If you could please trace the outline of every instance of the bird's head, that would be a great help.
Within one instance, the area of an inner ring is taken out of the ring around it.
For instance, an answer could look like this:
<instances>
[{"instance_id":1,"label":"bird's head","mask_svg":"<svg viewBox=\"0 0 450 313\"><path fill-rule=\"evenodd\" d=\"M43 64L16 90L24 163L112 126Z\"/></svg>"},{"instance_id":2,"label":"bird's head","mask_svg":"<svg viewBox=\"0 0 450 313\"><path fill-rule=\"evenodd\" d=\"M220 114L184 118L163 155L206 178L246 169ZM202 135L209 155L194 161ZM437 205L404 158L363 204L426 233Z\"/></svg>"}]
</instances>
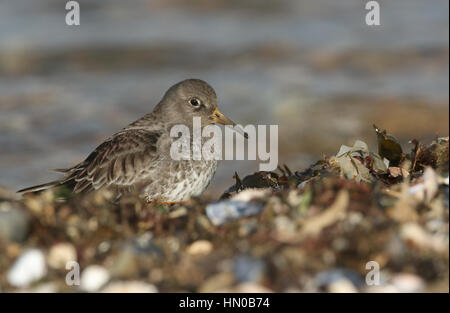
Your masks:
<instances>
[{"instance_id":1,"label":"bird's head","mask_svg":"<svg viewBox=\"0 0 450 313\"><path fill-rule=\"evenodd\" d=\"M170 88L165 94L162 100L158 105L157 109L161 111L163 115L173 122L184 124L188 126L192 126L194 117L200 117L201 121L202 127L213 124L218 124L235 126L236 124L222 113L218 110L217 97L215 91L209 84L202 80L198 79L187 79L176 84ZM247 138L247 134L238 129L236 130Z\"/></svg>"}]
</instances>

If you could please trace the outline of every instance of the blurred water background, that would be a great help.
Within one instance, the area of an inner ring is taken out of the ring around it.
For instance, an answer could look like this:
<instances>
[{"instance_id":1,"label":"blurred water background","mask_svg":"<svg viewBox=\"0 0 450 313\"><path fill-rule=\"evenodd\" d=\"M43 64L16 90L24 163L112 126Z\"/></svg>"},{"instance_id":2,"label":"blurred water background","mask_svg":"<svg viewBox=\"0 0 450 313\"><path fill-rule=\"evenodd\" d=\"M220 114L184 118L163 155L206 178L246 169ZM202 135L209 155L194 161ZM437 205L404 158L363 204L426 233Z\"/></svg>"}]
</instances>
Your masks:
<instances>
[{"instance_id":1,"label":"blurred water background","mask_svg":"<svg viewBox=\"0 0 450 313\"><path fill-rule=\"evenodd\" d=\"M127 0L79 1L81 8L81 26L65 25L65 0L0 0L0 185L15 189L56 178L46 169L66 167L77 163L108 136L152 109L169 86L183 79L194 77L206 80L216 89L222 112L238 122L245 124L279 124L279 159L296 169L311 163L323 153L330 155L337 153L341 144L352 144L357 138L366 141L372 149L376 149L372 123L391 132L409 149L408 140L413 138L427 140L439 135L448 135L449 117L449 2L445 0L411 0L381 1L381 26L370 27L365 24L365 0L317 1L158 0ZM233 182L232 175L235 170L243 176L257 170L256 161L223 161L208 192L217 195Z\"/></svg>"}]
</instances>

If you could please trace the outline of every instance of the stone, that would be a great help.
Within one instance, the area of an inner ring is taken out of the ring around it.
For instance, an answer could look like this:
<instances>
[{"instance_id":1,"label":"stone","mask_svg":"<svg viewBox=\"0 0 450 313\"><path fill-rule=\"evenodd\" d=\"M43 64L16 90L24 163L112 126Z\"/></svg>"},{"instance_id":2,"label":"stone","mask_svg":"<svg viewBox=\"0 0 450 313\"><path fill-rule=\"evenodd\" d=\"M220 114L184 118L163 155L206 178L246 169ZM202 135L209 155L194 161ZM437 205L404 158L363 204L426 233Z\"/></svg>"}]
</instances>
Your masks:
<instances>
[{"instance_id":1,"label":"stone","mask_svg":"<svg viewBox=\"0 0 450 313\"><path fill-rule=\"evenodd\" d=\"M338 290L347 290L341 292L351 292L355 291L363 285L363 281L361 275L354 271L346 269L338 268L329 270L323 271L317 274L316 279L316 285L319 290L323 290L333 292L338 292Z\"/></svg>"},{"instance_id":2,"label":"stone","mask_svg":"<svg viewBox=\"0 0 450 313\"><path fill-rule=\"evenodd\" d=\"M59 243L52 246L49 251L47 258L48 265L52 268L57 269L65 269L67 263L71 261L77 261L77 253L75 247L70 243Z\"/></svg>"},{"instance_id":3,"label":"stone","mask_svg":"<svg viewBox=\"0 0 450 313\"><path fill-rule=\"evenodd\" d=\"M240 255L234 260L233 267L234 274L236 278L239 282L259 282L263 279L266 269L265 264L263 260L252 257L245 255Z\"/></svg>"},{"instance_id":4,"label":"stone","mask_svg":"<svg viewBox=\"0 0 450 313\"><path fill-rule=\"evenodd\" d=\"M10 203L4 202L0 202L0 239L7 241L21 242L25 240L28 233L29 223L29 217L23 209L14 206Z\"/></svg>"},{"instance_id":5,"label":"stone","mask_svg":"<svg viewBox=\"0 0 450 313\"><path fill-rule=\"evenodd\" d=\"M31 292L36 293L56 293L57 291L57 287L55 283L51 282L46 282L48 283L42 283L34 287Z\"/></svg>"},{"instance_id":6,"label":"stone","mask_svg":"<svg viewBox=\"0 0 450 313\"><path fill-rule=\"evenodd\" d=\"M327 287L327 291L331 293L354 293L358 292L357 288L354 285L349 279L344 278L340 278L330 283Z\"/></svg>"},{"instance_id":7,"label":"stone","mask_svg":"<svg viewBox=\"0 0 450 313\"><path fill-rule=\"evenodd\" d=\"M195 256L198 255L205 255L209 254L213 250L213 246L212 243L206 240L198 240L189 245L186 250L188 254Z\"/></svg>"},{"instance_id":8,"label":"stone","mask_svg":"<svg viewBox=\"0 0 450 313\"><path fill-rule=\"evenodd\" d=\"M206 213L213 225L218 226L239 218L247 217L253 215L260 213L264 207L260 204L250 202L230 200L224 200L215 203L209 204L206 208Z\"/></svg>"},{"instance_id":9,"label":"stone","mask_svg":"<svg viewBox=\"0 0 450 313\"><path fill-rule=\"evenodd\" d=\"M116 281L110 283L104 288L103 288L101 292L106 293L157 293L158 289L154 285L139 281Z\"/></svg>"},{"instance_id":10,"label":"stone","mask_svg":"<svg viewBox=\"0 0 450 313\"><path fill-rule=\"evenodd\" d=\"M218 292L223 289L230 287L234 282L234 277L232 273L227 272L224 272L213 275L205 280L198 288L198 292L203 293Z\"/></svg>"},{"instance_id":11,"label":"stone","mask_svg":"<svg viewBox=\"0 0 450 313\"><path fill-rule=\"evenodd\" d=\"M80 287L83 291L90 292L96 292L109 281L110 277L109 271L105 268L101 266L97 265L90 265L84 269L81 275L81 280Z\"/></svg>"},{"instance_id":12,"label":"stone","mask_svg":"<svg viewBox=\"0 0 450 313\"><path fill-rule=\"evenodd\" d=\"M424 280L420 277L416 275L407 273L397 273L391 278L391 282L393 286L397 289L398 292L402 293L406 293L423 292L425 285L425 284Z\"/></svg>"},{"instance_id":13,"label":"stone","mask_svg":"<svg viewBox=\"0 0 450 313\"><path fill-rule=\"evenodd\" d=\"M21 288L28 287L32 283L41 279L47 274L47 268L44 254L40 249L33 248L21 254L9 270L7 274L7 279L8 283L15 287Z\"/></svg>"}]
</instances>

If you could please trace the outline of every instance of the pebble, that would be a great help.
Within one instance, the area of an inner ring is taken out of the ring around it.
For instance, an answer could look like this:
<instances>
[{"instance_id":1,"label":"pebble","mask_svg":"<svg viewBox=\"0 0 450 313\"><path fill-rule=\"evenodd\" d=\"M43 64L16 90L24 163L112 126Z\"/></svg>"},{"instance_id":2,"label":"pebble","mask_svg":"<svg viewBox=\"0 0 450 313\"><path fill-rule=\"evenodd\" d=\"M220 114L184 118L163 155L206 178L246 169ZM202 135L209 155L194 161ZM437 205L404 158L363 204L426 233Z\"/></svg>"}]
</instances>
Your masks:
<instances>
[{"instance_id":1,"label":"pebble","mask_svg":"<svg viewBox=\"0 0 450 313\"><path fill-rule=\"evenodd\" d=\"M148 232L141 235L134 240L134 252L138 254L155 255L162 255L162 251L153 243L153 234L149 232Z\"/></svg>"},{"instance_id":2,"label":"pebble","mask_svg":"<svg viewBox=\"0 0 450 313\"><path fill-rule=\"evenodd\" d=\"M8 271L7 276L7 280L10 285L21 288L29 286L32 282L37 281L44 277L47 273L47 270L44 253L40 250L35 248L24 252L18 258Z\"/></svg>"},{"instance_id":3,"label":"pebble","mask_svg":"<svg viewBox=\"0 0 450 313\"><path fill-rule=\"evenodd\" d=\"M107 269L101 266L97 265L90 265L84 269L81 275L81 281L80 288L84 291L90 292L94 292L98 291L101 287L107 283L110 278L110 275Z\"/></svg>"},{"instance_id":4,"label":"pebble","mask_svg":"<svg viewBox=\"0 0 450 313\"><path fill-rule=\"evenodd\" d=\"M397 293L398 291L396 287L394 285L390 284L382 284L384 285L374 286L369 286L365 287L364 292L367 293Z\"/></svg>"},{"instance_id":5,"label":"pebble","mask_svg":"<svg viewBox=\"0 0 450 313\"><path fill-rule=\"evenodd\" d=\"M168 214L169 218L175 219L178 218L182 217L187 215L187 209L185 207L181 207L177 209L176 209Z\"/></svg>"},{"instance_id":6,"label":"pebble","mask_svg":"<svg viewBox=\"0 0 450 313\"><path fill-rule=\"evenodd\" d=\"M363 283L361 275L359 273L346 269L340 269L335 269L323 271L317 274L316 279L316 286L321 290L326 290L332 292L338 292L338 290L343 290L339 292L351 292L351 290L357 290ZM334 291L329 290L333 289Z\"/></svg>"},{"instance_id":7,"label":"pebble","mask_svg":"<svg viewBox=\"0 0 450 313\"><path fill-rule=\"evenodd\" d=\"M386 279L381 278L380 285L376 286L366 286L363 292L374 293L412 293L423 292L425 288L425 281L420 277L414 274L408 273L396 273L391 275Z\"/></svg>"},{"instance_id":8,"label":"pebble","mask_svg":"<svg viewBox=\"0 0 450 313\"><path fill-rule=\"evenodd\" d=\"M425 283L423 279L416 275L408 273L396 273L391 279L391 284L396 288L398 292L403 293L409 293L422 292L425 286Z\"/></svg>"},{"instance_id":9,"label":"pebble","mask_svg":"<svg viewBox=\"0 0 450 313\"><path fill-rule=\"evenodd\" d=\"M387 244L386 247L386 251L391 258L396 259L400 259L406 257L406 256L408 252L408 248L405 242L398 234L394 234L390 239Z\"/></svg>"},{"instance_id":10,"label":"pebble","mask_svg":"<svg viewBox=\"0 0 450 313\"><path fill-rule=\"evenodd\" d=\"M192 243L192 244L187 247L187 253L194 256L195 255L205 255L209 254L213 250L213 246L212 243L206 240L199 240Z\"/></svg>"},{"instance_id":11,"label":"pebble","mask_svg":"<svg viewBox=\"0 0 450 313\"><path fill-rule=\"evenodd\" d=\"M354 284L348 279L344 278L340 278L330 283L327 287L327 291L331 293L354 293L358 292L358 291Z\"/></svg>"},{"instance_id":12,"label":"pebble","mask_svg":"<svg viewBox=\"0 0 450 313\"><path fill-rule=\"evenodd\" d=\"M264 261L260 259L245 255L240 255L234 260L233 267L233 271L236 278L239 282L259 282L263 279L266 269Z\"/></svg>"},{"instance_id":13,"label":"pebble","mask_svg":"<svg viewBox=\"0 0 450 313\"><path fill-rule=\"evenodd\" d=\"M259 204L251 202L240 201L232 200L225 200L210 204L206 208L206 213L213 225L218 226L239 218L246 217L257 214L261 212L263 208L263 206Z\"/></svg>"},{"instance_id":14,"label":"pebble","mask_svg":"<svg viewBox=\"0 0 450 313\"><path fill-rule=\"evenodd\" d=\"M108 264L108 268L110 269L110 273L115 277L123 278L128 277L132 277L138 273L139 269L138 258L138 254L134 253L133 248L128 245L121 249L121 251L112 259L107 260L112 264Z\"/></svg>"},{"instance_id":15,"label":"pebble","mask_svg":"<svg viewBox=\"0 0 450 313\"><path fill-rule=\"evenodd\" d=\"M52 246L49 251L47 259L48 265L53 268L58 269L65 269L67 263L71 261L77 261L77 253L75 247L70 243L59 243Z\"/></svg>"},{"instance_id":16,"label":"pebble","mask_svg":"<svg viewBox=\"0 0 450 313\"><path fill-rule=\"evenodd\" d=\"M234 277L232 273L226 272L222 272L217 274L213 275L205 280L198 288L198 292L203 293L219 292L220 290L228 288L234 283Z\"/></svg>"},{"instance_id":17,"label":"pebble","mask_svg":"<svg viewBox=\"0 0 450 313\"><path fill-rule=\"evenodd\" d=\"M25 211L10 204L11 203L3 202L0 205L0 239L7 241L21 242L25 240L28 233L29 223L29 218Z\"/></svg>"},{"instance_id":18,"label":"pebble","mask_svg":"<svg viewBox=\"0 0 450 313\"><path fill-rule=\"evenodd\" d=\"M102 289L102 292L107 293L157 293L158 289L154 285L139 281L116 281L112 282Z\"/></svg>"},{"instance_id":19,"label":"pebble","mask_svg":"<svg viewBox=\"0 0 450 313\"><path fill-rule=\"evenodd\" d=\"M56 293L57 291L57 287L55 283L51 282L46 282L48 283L42 283L34 287L31 292L36 293Z\"/></svg>"}]
</instances>

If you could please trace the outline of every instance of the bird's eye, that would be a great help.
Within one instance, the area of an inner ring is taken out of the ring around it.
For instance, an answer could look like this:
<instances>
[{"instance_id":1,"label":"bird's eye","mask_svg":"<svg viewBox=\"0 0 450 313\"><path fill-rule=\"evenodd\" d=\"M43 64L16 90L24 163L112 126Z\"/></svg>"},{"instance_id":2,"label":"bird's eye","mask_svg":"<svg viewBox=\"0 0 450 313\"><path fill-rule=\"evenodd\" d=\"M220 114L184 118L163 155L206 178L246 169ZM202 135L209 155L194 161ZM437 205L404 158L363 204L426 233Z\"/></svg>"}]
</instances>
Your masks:
<instances>
[{"instance_id":1,"label":"bird's eye","mask_svg":"<svg viewBox=\"0 0 450 313\"><path fill-rule=\"evenodd\" d=\"M192 106L196 107L200 106L201 103L199 102L201 101L196 98L193 98L189 100L189 102Z\"/></svg>"}]
</instances>

